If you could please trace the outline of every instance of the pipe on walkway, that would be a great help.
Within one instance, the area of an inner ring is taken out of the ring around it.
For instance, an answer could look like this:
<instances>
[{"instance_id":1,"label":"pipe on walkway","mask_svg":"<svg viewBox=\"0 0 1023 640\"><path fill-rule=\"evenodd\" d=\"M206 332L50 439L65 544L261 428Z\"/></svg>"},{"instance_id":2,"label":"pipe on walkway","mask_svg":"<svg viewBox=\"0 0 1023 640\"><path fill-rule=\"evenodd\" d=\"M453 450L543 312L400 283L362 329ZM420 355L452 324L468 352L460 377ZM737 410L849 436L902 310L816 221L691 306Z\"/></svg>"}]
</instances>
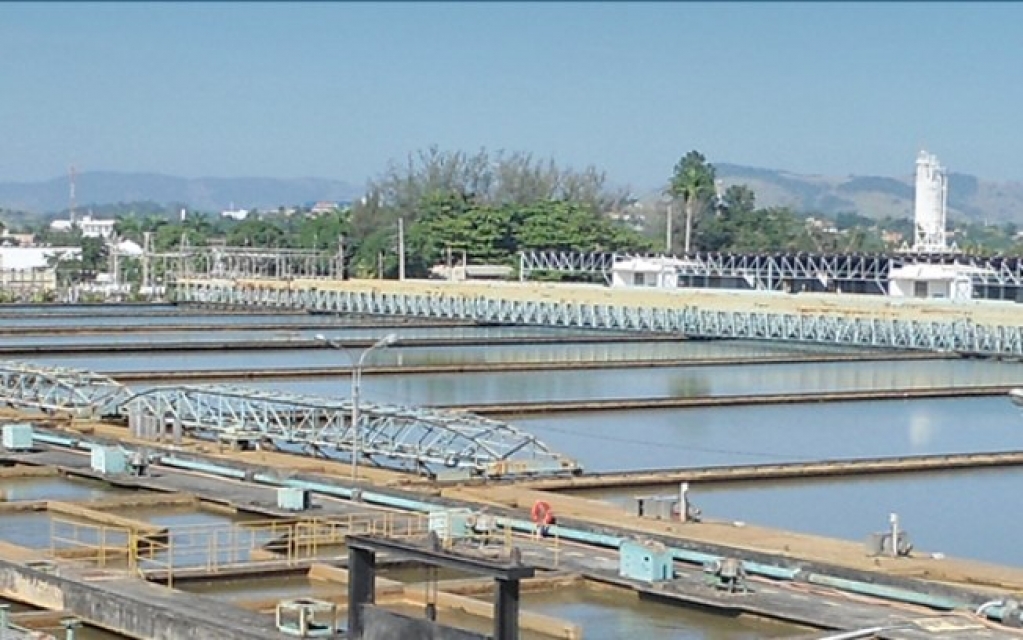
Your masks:
<instances>
[{"instance_id":1,"label":"pipe on walkway","mask_svg":"<svg viewBox=\"0 0 1023 640\"><path fill-rule=\"evenodd\" d=\"M808 582L842 591L947 611L967 607L966 603L915 591L812 573L804 576ZM291 478L279 478L265 472L252 475L253 481L273 486L283 486L305 489L315 493L351 499L356 489ZM372 491L361 492L361 500L367 503L404 510L428 513L443 508L431 503ZM625 537L591 532L555 525L551 531L561 539L614 549L619 548ZM245 472L218 464L186 460L174 457L166 457L161 460L162 465L234 479L247 477ZM743 561L743 565L750 574L777 580L795 580L802 570ZM670 548L674 559L688 564L703 565L723 558L716 555L678 548ZM48 434L35 433L34 438L39 441L60 446L90 449L95 445L86 441ZM1004 607L1002 601L985 603L982 607L990 619L1001 621L1010 611L1019 616L1019 610ZM517 531L533 533L534 524L526 519L498 518L498 524Z\"/></svg>"},{"instance_id":2,"label":"pipe on walkway","mask_svg":"<svg viewBox=\"0 0 1023 640\"><path fill-rule=\"evenodd\" d=\"M1018 604L1005 600L993 600L985 603L978 607L975 613L981 617L985 617L990 620L996 621L1011 627L1019 627L1023 626L1023 613Z\"/></svg>"},{"instance_id":3,"label":"pipe on walkway","mask_svg":"<svg viewBox=\"0 0 1023 640\"><path fill-rule=\"evenodd\" d=\"M945 611L950 611L965 607L966 603L939 596L935 596L905 589L824 575L811 573L805 577L809 583L877 598L918 605Z\"/></svg>"}]
</instances>

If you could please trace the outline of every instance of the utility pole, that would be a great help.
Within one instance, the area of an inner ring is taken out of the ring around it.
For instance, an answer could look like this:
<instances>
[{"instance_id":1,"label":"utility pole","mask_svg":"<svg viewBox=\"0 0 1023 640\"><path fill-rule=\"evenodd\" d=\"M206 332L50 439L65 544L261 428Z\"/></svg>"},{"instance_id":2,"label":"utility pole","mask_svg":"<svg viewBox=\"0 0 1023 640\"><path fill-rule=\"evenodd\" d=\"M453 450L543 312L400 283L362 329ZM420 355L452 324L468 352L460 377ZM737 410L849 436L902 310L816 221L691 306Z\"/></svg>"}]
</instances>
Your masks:
<instances>
[{"instance_id":1,"label":"utility pole","mask_svg":"<svg viewBox=\"0 0 1023 640\"><path fill-rule=\"evenodd\" d=\"M404 231L403 218L398 218L398 239L399 261L399 281L405 281L405 244Z\"/></svg>"}]
</instances>

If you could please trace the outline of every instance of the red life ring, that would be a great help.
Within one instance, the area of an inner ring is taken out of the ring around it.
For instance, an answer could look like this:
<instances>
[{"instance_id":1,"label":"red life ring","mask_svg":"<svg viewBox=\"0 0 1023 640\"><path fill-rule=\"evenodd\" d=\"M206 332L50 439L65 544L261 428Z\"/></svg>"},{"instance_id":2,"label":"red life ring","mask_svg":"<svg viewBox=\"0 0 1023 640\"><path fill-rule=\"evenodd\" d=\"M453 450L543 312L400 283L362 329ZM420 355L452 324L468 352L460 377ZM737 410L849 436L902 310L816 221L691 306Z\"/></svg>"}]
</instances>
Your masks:
<instances>
[{"instance_id":1,"label":"red life ring","mask_svg":"<svg viewBox=\"0 0 1023 640\"><path fill-rule=\"evenodd\" d=\"M553 511L549 503L542 500L537 500L534 504L531 510L531 518L534 523L541 524L545 524L550 525L553 521Z\"/></svg>"}]
</instances>

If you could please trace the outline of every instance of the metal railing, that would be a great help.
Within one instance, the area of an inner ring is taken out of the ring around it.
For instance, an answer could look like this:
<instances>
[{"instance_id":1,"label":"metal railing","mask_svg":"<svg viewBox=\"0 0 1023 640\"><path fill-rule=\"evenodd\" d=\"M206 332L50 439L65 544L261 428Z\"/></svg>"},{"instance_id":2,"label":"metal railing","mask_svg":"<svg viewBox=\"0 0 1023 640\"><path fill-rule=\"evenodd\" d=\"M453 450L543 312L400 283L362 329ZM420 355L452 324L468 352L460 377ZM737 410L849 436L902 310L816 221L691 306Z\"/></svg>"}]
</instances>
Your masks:
<instances>
[{"instance_id":1,"label":"metal railing","mask_svg":"<svg viewBox=\"0 0 1023 640\"><path fill-rule=\"evenodd\" d=\"M121 568L134 572L134 554L130 553L130 549L137 548L140 535L125 527L84 522L51 514L49 556L56 559L68 559L82 561L103 568Z\"/></svg>"},{"instance_id":2,"label":"metal railing","mask_svg":"<svg viewBox=\"0 0 1023 640\"><path fill-rule=\"evenodd\" d=\"M459 513L460 509L449 512L436 512L433 517L443 519L434 521L433 531L440 537L441 548L447 551L458 552L469 550L491 556L496 556L508 561L516 548L520 553L532 551L550 555L551 563L550 569L557 569L560 564L562 545L557 527L553 526L549 527L546 535L542 535L538 526L528 533L517 530L505 519L489 515L489 526L479 528L480 514L473 514L467 522Z\"/></svg>"},{"instance_id":3,"label":"metal railing","mask_svg":"<svg viewBox=\"0 0 1023 640\"><path fill-rule=\"evenodd\" d=\"M429 527L426 515L381 512L353 514L328 518L277 519L221 524L171 526L162 534L141 533L123 527L95 524L55 517L51 521L50 557L82 561L106 569L121 570L144 577L157 579L172 588L175 574L184 570L212 574L263 563L289 567L318 557L344 544L347 535L377 535L395 538L407 538L425 535Z\"/></svg>"}]
</instances>

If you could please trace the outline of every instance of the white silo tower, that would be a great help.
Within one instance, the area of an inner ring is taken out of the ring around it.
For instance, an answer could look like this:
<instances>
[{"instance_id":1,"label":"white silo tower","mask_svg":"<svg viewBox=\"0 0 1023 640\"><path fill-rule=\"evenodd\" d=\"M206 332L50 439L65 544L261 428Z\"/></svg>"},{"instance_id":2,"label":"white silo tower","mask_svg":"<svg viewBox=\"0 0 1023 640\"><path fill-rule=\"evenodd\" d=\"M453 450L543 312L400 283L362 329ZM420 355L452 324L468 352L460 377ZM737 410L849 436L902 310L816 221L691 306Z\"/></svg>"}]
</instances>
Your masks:
<instances>
[{"instance_id":1,"label":"white silo tower","mask_svg":"<svg viewBox=\"0 0 1023 640\"><path fill-rule=\"evenodd\" d=\"M946 237L947 180L945 170L939 163L936 156L921 150L916 163L915 202L915 236L913 250L920 252L944 252L949 250Z\"/></svg>"}]
</instances>

